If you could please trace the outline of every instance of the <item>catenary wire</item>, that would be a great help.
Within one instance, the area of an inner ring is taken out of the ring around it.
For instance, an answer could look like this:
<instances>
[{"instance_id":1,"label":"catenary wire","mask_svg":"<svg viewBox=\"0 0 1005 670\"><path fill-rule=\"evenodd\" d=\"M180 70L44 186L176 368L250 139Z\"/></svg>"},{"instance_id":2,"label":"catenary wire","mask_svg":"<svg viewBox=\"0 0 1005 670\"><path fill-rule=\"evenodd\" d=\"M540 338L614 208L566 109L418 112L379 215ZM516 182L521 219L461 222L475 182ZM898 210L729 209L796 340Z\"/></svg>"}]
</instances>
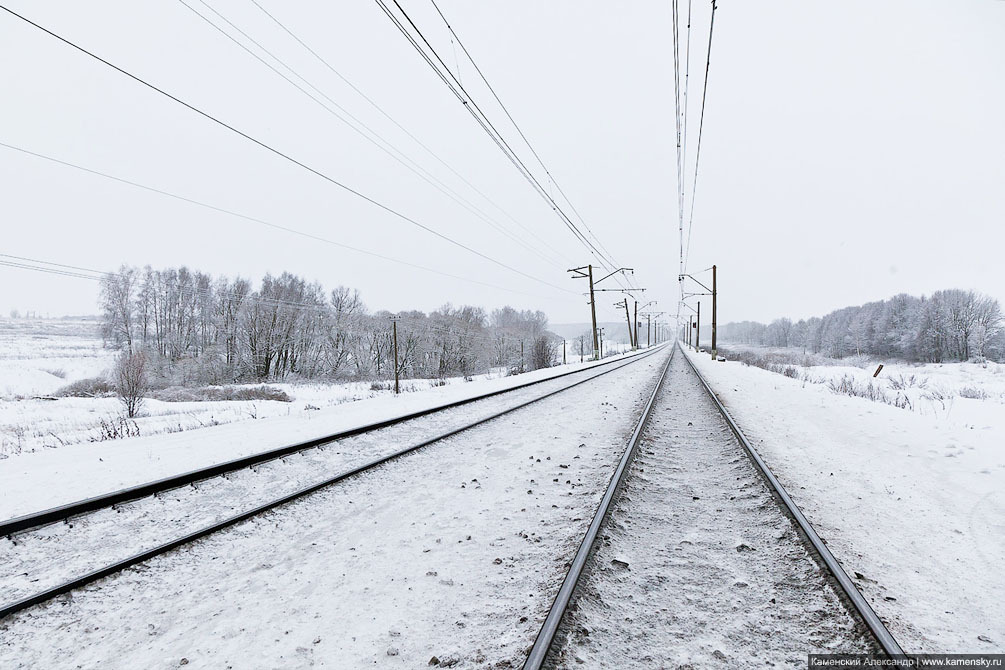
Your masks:
<instances>
[{"instance_id":1,"label":"catenary wire","mask_svg":"<svg viewBox=\"0 0 1005 670\"><path fill-rule=\"evenodd\" d=\"M228 25L325 100L327 104L295 82L184 0L177 0L204 22L257 60L369 142L469 212L482 220L495 230L549 263L555 264L554 260L547 257L539 250L511 232L490 217L483 211L426 170L328 95L225 16L204 0L197 0Z\"/></svg>"},{"instance_id":2,"label":"catenary wire","mask_svg":"<svg viewBox=\"0 0 1005 670\"><path fill-rule=\"evenodd\" d=\"M453 279L509 292L540 297L536 294L454 274L426 266L346 244L324 237L292 228L164 190L114 175L0 141L0 146L31 156L140 189L144 190L248 221L354 252Z\"/></svg>"},{"instance_id":3,"label":"catenary wire","mask_svg":"<svg viewBox=\"0 0 1005 670\"><path fill-rule=\"evenodd\" d=\"M343 183L313 167L231 125L145 80L135 75L1 4L0 9L86 55L96 60L148 88L162 95L251 142L379 208L390 214L447 242L507 270L564 292L573 293L573 291L526 273L431 228L408 216Z\"/></svg>"},{"instance_id":4,"label":"catenary wire","mask_svg":"<svg viewBox=\"0 0 1005 670\"><path fill-rule=\"evenodd\" d=\"M612 270L616 267L611 260L606 258L578 228L527 167L487 116L459 82L452 75L449 68L434 48L397 0L392 0L401 14L440 64L442 71L383 0L376 0L377 4L438 76L448 87L516 168L532 186L550 205L566 226L588 250L600 261L602 266ZM448 79L449 74L452 80Z\"/></svg>"},{"instance_id":5,"label":"catenary wire","mask_svg":"<svg viewBox=\"0 0 1005 670\"><path fill-rule=\"evenodd\" d=\"M434 8L469 61L521 138L545 173L558 190L577 218L598 245L614 263L616 267L620 267L598 237L589 227L571 200L566 194L512 115L455 30L444 14L435 0L430 0Z\"/></svg>"},{"instance_id":6,"label":"catenary wire","mask_svg":"<svg viewBox=\"0 0 1005 670\"><path fill-rule=\"evenodd\" d=\"M302 39L290 28L264 7L256 0L250 0L259 10L331 72L369 104L374 109L412 140L427 153L501 213L507 218L567 263L568 259L559 251L539 237L533 230L525 225L471 182L460 172L454 168L379 105Z\"/></svg>"}]
</instances>

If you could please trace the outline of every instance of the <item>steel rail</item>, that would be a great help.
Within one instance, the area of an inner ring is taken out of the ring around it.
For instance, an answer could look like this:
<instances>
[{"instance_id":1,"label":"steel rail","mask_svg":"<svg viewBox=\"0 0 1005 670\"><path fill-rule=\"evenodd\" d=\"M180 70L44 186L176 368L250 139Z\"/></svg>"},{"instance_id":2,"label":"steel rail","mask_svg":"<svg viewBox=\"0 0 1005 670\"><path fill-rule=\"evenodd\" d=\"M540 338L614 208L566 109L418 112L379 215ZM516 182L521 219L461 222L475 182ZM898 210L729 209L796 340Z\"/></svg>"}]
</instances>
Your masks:
<instances>
[{"instance_id":1,"label":"steel rail","mask_svg":"<svg viewBox=\"0 0 1005 670\"><path fill-rule=\"evenodd\" d=\"M857 613L866 625L887 656L898 658L905 656L905 652L862 594L798 507L741 430L736 422L689 357L685 354L685 359L726 421L729 427L786 510L796 522L802 532L837 582Z\"/></svg>"},{"instance_id":2,"label":"steel rail","mask_svg":"<svg viewBox=\"0 0 1005 670\"><path fill-rule=\"evenodd\" d=\"M0 620L15 613L42 603L167 552L269 511L430 445L448 438L588 382L654 355L666 347L660 346L613 362L621 363L586 378L479 419L338 474L195 531L40 592L0 607ZM665 367L660 382L666 373ZM591 366L588 370L601 366ZM646 412L651 408L651 400ZM568 375L564 374L549 379Z\"/></svg>"},{"instance_id":3,"label":"steel rail","mask_svg":"<svg viewBox=\"0 0 1005 670\"><path fill-rule=\"evenodd\" d=\"M648 421L676 350L673 350L661 372L632 435L629 440L602 499L547 615L523 666L523 670L540 670L546 660L578 582L584 572L589 556L618 491L621 487L636 453L644 429Z\"/></svg>"},{"instance_id":4,"label":"steel rail","mask_svg":"<svg viewBox=\"0 0 1005 670\"><path fill-rule=\"evenodd\" d=\"M364 425L305 441L268 450L172 476L8 519L0 523L0 538L41 526L67 520L72 517L188 485L323 445L337 440L370 432L443 411L558 379L648 354L641 352L611 360L594 363L572 371L459 400Z\"/></svg>"}]
</instances>

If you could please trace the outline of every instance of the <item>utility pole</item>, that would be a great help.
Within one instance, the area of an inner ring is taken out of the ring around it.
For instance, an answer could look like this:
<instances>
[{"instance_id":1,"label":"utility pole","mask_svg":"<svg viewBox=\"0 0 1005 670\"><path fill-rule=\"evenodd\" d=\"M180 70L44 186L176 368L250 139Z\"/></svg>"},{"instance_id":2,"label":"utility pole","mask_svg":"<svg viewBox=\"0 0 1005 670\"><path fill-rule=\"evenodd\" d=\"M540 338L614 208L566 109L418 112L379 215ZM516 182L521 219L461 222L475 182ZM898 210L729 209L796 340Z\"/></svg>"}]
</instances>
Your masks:
<instances>
[{"instance_id":1,"label":"utility pole","mask_svg":"<svg viewBox=\"0 0 1005 670\"><path fill-rule=\"evenodd\" d=\"M522 374L525 370L524 363L524 342L525 341L521 340L520 356L521 356L520 371Z\"/></svg>"},{"instance_id":2,"label":"utility pole","mask_svg":"<svg viewBox=\"0 0 1005 670\"><path fill-rule=\"evenodd\" d=\"M566 352L566 346L567 342L563 336L563 365L567 365Z\"/></svg>"},{"instance_id":3,"label":"utility pole","mask_svg":"<svg viewBox=\"0 0 1005 670\"><path fill-rule=\"evenodd\" d=\"M647 348L652 347L651 336L651 316L647 314Z\"/></svg>"},{"instance_id":4,"label":"utility pole","mask_svg":"<svg viewBox=\"0 0 1005 670\"><path fill-rule=\"evenodd\" d=\"M700 352L700 299L697 303L697 324L696 328L695 341L695 348L696 352Z\"/></svg>"},{"instance_id":5,"label":"utility pole","mask_svg":"<svg viewBox=\"0 0 1005 670\"><path fill-rule=\"evenodd\" d=\"M711 343L711 355L713 360L717 360L717 303L716 266L712 265L712 320Z\"/></svg>"},{"instance_id":6,"label":"utility pole","mask_svg":"<svg viewBox=\"0 0 1005 670\"><path fill-rule=\"evenodd\" d=\"M633 336L632 331L632 325L627 302L627 298L622 301L615 303L615 307L619 307L624 306L626 315L626 321L628 329L629 339L629 344L631 345Z\"/></svg>"},{"instance_id":7,"label":"utility pole","mask_svg":"<svg viewBox=\"0 0 1005 670\"><path fill-rule=\"evenodd\" d=\"M394 355L394 368L395 382L394 391L396 395L400 393L399 380L398 346L397 333L397 322L399 317L395 316L392 319Z\"/></svg>"},{"instance_id":8,"label":"utility pole","mask_svg":"<svg viewBox=\"0 0 1005 670\"><path fill-rule=\"evenodd\" d=\"M590 298L594 351L594 359L598 359L598 354L602 356L602 347L598 343L598 332L595 301L595 290L603 291L606 290L621 290L619 289L595 289L596 285L616 274L633 273L633 268L619 268L595 281L593 279L592 264L586 266L567 270L574 273L573 278L588 278L590 287ZM642 290L640 289L627 289L630 290Z\"/></svg>"},{"instance_id":9,"label":"utility pole","mask_svg":"<svg viewBox=\"0 0 1005 670\"><path fill-rule=\"evenodd\" d=\"M580 337L580 345L581 363L585 362L584 361L584 339L582 335Z\"/></svg>"},{"instance_id":10,"label":"utility pole","mask_svg":"<svg viewBox=\"0 0 1005 670\"><path fill-rule=\"evenodd\" d=\"M638 348L638 303L637 299L634 303L634 313L635 329L633 347L636 351Z\"/></svg>"}]
</instances>

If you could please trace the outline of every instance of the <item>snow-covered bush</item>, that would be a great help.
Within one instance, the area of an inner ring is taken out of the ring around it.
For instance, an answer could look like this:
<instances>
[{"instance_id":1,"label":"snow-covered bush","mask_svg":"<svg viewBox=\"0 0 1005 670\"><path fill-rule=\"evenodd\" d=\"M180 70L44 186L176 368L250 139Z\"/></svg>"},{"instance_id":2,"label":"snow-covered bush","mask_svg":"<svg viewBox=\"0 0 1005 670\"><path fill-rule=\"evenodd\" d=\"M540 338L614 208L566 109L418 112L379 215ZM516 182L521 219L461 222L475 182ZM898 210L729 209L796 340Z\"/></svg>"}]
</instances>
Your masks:
<instances>
[{"instance_id":1,"label":"snow-covered bush","mask_svg":"<svg viewBox=\"0 0 1005 670\"><path fill-rule=\"evenodd\" d=\"M110 397L115 395L115 387L106 379L102 377L92 377L78 380L61 388L53 394L57 397L78 397L87 398Z\"/></svg>"}]
</instances>

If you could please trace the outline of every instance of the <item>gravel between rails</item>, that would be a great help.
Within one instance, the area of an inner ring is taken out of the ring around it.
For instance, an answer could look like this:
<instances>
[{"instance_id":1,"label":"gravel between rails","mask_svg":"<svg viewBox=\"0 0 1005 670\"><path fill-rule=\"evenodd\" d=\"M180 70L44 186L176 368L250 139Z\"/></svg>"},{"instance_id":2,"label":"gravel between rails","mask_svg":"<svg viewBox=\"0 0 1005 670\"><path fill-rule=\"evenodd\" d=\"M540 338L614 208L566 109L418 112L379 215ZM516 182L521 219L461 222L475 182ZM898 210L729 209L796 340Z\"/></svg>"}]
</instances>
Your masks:
<instances>
[{"instance_id":1,"label":"gravel between rails","mask_svg":"<svg viewBox=\"0 0 1005 670\"><path fill-rule=\"evenodd\" d=\"M764 666L805 667L808 653L854 653L872 651L874 643L865 628L848 613L828 578L804 544L794 523L783 513L683 358L674 359L629 475L563 625L564 645L554 659L558 667L723 668Z\"/></svg>"}]
</instances>

